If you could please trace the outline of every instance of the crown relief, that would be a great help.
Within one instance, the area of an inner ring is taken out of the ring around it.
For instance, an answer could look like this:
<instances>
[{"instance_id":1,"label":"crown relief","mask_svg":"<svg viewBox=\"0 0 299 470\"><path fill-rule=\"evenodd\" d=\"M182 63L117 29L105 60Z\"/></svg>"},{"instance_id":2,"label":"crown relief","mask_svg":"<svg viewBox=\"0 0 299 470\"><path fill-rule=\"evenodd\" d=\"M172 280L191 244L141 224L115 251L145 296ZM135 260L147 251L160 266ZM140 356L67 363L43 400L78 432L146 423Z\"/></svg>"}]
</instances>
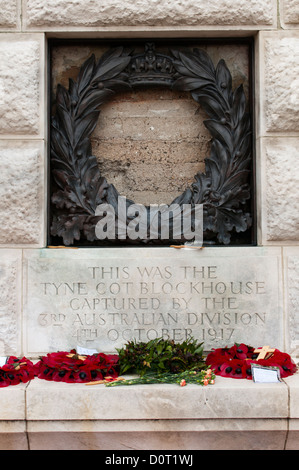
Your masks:
<instances>
[{"instance_id":1,"label":"crown relief","mask_svg":"<svg viewBox=\"0 0 299 470\"><path fill-rule=\"evenodd\" d=\"M133 56L129 66L128 65L129 80L130 84L134 85L134 83L138 84L138 82L151 82L159 80L164 84L171 85L174 81L176 70L170 57L160 53L156 53L155 47L155 43L145 43L145 52L141 54L137 54Z\"/></svg>"}]
</instances>

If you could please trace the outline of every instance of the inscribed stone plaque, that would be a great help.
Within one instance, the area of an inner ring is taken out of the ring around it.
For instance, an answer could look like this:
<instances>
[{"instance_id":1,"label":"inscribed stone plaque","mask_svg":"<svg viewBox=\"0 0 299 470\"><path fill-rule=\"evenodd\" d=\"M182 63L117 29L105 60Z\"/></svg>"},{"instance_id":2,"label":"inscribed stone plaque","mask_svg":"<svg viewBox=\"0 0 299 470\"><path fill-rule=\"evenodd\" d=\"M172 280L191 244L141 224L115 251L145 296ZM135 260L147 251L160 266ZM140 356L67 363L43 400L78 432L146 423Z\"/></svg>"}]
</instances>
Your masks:
<instances>
[{"instance_id":1,"label":"inscribed stone plaque","mask_svg":"<svg viewBox=\"0 0 299 470\"><path fill-rule=\"evenodd\" d=\"M70 349L79 346L96 349L102 352L112 352L130 340L145 341L160 337L168 338L181 342L192 337L204 343L204 350L229 345L240 341L257 347L264 344L282 348L282 310L280 250L272 247L267 249L255 247L231 248L176 249L169 248L85 249L26 250L25 257L25 336L24 341L27 354L35 355L45 352Z\"/></svg>"}]
</instances>

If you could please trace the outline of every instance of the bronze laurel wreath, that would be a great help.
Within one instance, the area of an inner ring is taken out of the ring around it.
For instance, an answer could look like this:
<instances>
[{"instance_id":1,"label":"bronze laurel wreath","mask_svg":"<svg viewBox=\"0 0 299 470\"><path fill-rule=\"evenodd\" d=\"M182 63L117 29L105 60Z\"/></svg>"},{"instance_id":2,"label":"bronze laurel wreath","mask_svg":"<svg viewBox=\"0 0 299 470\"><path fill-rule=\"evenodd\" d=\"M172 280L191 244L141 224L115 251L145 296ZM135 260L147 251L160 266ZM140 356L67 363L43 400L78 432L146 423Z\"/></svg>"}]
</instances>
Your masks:
<instances>
[{"instance_id":1,"label":"bronze laurel wreath","mask_svg":"<svg viewBox=\"0 0 299 470\"><path fill-rule=\"evenodd\" d=\"M204 122L212 137L211 152L209 157L205 159L205 173L197 173L193 184L180 196L172 202L181 204L203 204L204 216L204 240L214 240L221 244L229 244L233 233L246 231L251 225L251 215L246 211L247 203L250 198L249 178L251 161L251 130L249 114L246 110L246 100L242 85L233 92L231 75L224 61L220 60L216 69L207 53L199 49L179 51L174 49L169 56L156 54L152 45L146 45L146 55L134 55L121 47L110 50L97 63L93 54L81 67L77 81L70 80L68 90L58 84L56 100L56 113L51 122L51 169L53 190L51 199L53 216L50 235L61 237L65 245L72 245L75 240L96 241L95 226L99 219L95 214L97 206L103 202L112 204L117 215L117 201L119 194L113 185L108 183L101 173L95 156L92 156L90 137L97 124L101 105L111 98L117 92L131 89L138 84L163 83L175 90L190 91L194 100L200 104L210 118ZM127 205L134 203L127 199ZM150 243L148 238L142 243Z\"/></svg>"}]
</instances>

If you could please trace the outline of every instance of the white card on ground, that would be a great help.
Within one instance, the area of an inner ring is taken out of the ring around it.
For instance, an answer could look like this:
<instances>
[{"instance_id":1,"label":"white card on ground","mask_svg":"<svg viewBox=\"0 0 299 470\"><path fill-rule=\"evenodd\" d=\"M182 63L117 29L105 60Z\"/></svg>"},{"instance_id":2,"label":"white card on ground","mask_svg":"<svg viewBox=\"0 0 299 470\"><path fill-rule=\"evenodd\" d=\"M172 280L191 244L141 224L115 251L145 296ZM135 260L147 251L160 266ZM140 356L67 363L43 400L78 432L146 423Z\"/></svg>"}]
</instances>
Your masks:
<instances>
[{"instance_id":1,"label":"white card on ground","mask_svg":"<svg viewBox=\"0 0 299 470\"><path fill-rule=\"evenodd\" d=\"M91 349L85 348L78 346L77 346L76 350L77 354L82 355L91 355L96 354L99 352L95 349Z\"/></svg>"},{"instance_id":2,"label":"white card on ground","mask_svg":"<svg viewBox=\"0 0 299 470\"><path fill-rule=\"evenodd\" d=\"M274 383L279 382L281 381L280 377L280 373L278 368L273 368L260 366L253 363L251 367L252 371L252 377L254 382L261 383Z\"/></svg>"},{"instance_id":3,"label":"white card on ground","mask_svg":"<svg viewBox=\"0 0 299 470\"><path fill-rule=\"evenodd\" d=\"M6 356L0 356L0 367L1 367L6 364L8 357Z\"/></svg>"}]
</instances>

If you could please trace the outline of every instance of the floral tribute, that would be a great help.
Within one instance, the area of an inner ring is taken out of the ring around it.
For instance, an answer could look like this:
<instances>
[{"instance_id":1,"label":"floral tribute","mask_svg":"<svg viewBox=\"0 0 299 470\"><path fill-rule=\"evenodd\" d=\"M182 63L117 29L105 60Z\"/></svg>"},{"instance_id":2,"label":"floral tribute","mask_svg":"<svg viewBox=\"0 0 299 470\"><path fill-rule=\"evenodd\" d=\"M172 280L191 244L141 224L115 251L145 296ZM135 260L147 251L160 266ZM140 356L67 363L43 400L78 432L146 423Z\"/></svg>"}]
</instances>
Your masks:
<instances>
[{"instance_id":1,"label":"floral tribute","mask_svg":"<svg viewBox=\"0 0 299 470\"><path fill-rule=\"evenodd\" d=\"M211 384L212 386L215 382L215 375L211 368L205 368L207 369L195 370L186 370L182 372L178 373L173 373L169 372L163 373L149 373L139 377L125 380L117 380L106 384L106 386L110 387L122 385L131 385L154 384L162 383L169 384L177 384L183 387L190 383L193 384L205 386Z\"/></svg>"},{"instance_id":2,"label":"floral tribute","mask_svg":"<svg viewBox=\"0 0 299 470\"><path fill-rule=\"evenodd\" d=\"M225 377L252 379L251 370L251 364L253 363L268 367L278 367L279 369L281 378L284 378L294 374L297 369L296 365L288 354L275 349L263 359L257 359L259 355L256 349L251 346L241 343L243 344L235 344L231 347L220 348L212 350L208 355L206 359L206 364L212 368L215 374Z\"/></svg>"},{"instance_id":3,"label":"floral tribute","mask_svg":"<svg viewBox=\"0 0 299 470\"><path fill-rule=\"evenodd\" d=\"M35 366L35 373L38 378L50 381L73 383L82 383L102 380L106 382L111 381L117 378L119 373L118 355L108 355L101 353L84 356L78 355L75 350L71 350L70 352L62 351L61 352L49 353L45 356L41 357L39 362Z\"/></svg>"},{"instance_id":4,"label":"floral tribute","mask_svg":"<svg viewBox=\"0 0 299 470\"><path fill-rule=\"evenodd\" d=\"M143 384L155 384L159 383L178 384L183 387L190 383L204 386L210 384L214 384L215 375L211 369L207 367L203 355L203 343L198 343L195 339L191 338L181 343L176 343L172 340L160 338L156 338L147 342L140 342L130 341L122 348L117 350L119 355L120 373L126 373L130 372L138 375L140 377L125 380L117 381L107 384L107 386L132 385Z\"/></svg>"},{"instance_id":5,"label":"floral tribute","mask_svg":"<svg viewBox=\"0 0 299 470\"><path fill-rule=\"evenodd\" d=\"M7 361L0 369L0 387L6 387L12 385L17 385L20 383L26 383L34 378L35 374L34 370L34 366L31 361L24 357L20 359L14 356L10 356Z\"/></svg>"},{"instance_id":6,"label":"floral tribute","mask_svg":"<svg viewBox=\"0 0 299 470\"><path fill-rule=\"evenodd\" d=\"M171 373L175 374L187 370L202 369L206 367L203 355L203 343L198 343L195 339L191 338L181 343L177 343L169 339L157 338L146 342L142 342L130 341L125 344L123 348L117 350L119 356L120 368L120 373L127 373L129 372L136 373L141 376L151 373L161 374L166 373Z\"/></svg>"}]
</instances>

